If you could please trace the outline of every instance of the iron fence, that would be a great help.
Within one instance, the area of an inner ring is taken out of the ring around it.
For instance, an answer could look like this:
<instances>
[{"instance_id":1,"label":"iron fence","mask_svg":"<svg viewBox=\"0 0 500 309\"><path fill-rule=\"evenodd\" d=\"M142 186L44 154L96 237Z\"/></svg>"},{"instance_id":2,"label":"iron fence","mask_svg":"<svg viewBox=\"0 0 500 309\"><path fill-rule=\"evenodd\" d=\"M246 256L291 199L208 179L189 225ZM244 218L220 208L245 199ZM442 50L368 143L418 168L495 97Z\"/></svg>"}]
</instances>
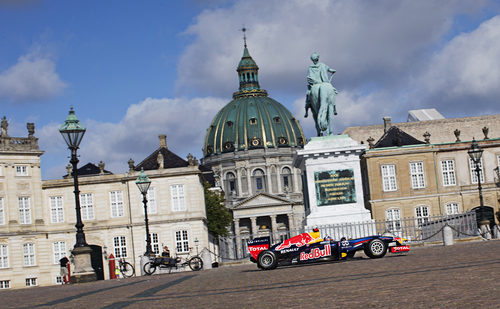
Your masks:
<instances>
[{"instance_id":1,"label":"iron fence","mask_svg":"<svg viewBox=\"0 0 500 309\"><path fill-rule=\"evenodd\" d=\"M467 212L461 214L419 217L417 218L413 217L389 220L373 220L362 222L347 223L316 226L319 228L322 238L327 235L339 240L343 237L350 238L357 238L375 235L392 235L398 237L406 238L410 244L415 243L443 241L442 229L447 225L451 227L454 233L454 238L457 239L475 236L479 236L475 212ZM256 235L246 233L239 236L234 236L220 237L213 240L219 252L211 252L216 256L217 260L222 262L227 261L248 258L247 240L257 237L270 236L272 244L280 242L295 235L302 233L305 228L292 230L280 230L273 232L269 230L260 231Z\"/></svg>"}]
</instances>

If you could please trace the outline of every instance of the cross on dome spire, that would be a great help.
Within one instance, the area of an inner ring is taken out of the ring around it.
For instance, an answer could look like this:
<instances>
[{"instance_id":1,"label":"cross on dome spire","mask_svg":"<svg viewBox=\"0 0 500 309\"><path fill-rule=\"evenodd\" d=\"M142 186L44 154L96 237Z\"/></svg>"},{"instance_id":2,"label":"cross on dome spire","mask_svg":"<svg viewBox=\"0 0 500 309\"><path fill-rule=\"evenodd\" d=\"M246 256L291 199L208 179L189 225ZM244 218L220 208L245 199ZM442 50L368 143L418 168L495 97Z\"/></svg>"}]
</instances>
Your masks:
<instances>
[{"instance_id":1,"label":"cross on dome spire","mask_svg":"<svg viewBox=\"0 0 500 309\"><path fill-rule=\"evenodd\" d=\"M241 30L243 33L244 45L245 49L247 47L246 40L246 33L247 29L243 26Z\"/></svg>"}]
</instances>

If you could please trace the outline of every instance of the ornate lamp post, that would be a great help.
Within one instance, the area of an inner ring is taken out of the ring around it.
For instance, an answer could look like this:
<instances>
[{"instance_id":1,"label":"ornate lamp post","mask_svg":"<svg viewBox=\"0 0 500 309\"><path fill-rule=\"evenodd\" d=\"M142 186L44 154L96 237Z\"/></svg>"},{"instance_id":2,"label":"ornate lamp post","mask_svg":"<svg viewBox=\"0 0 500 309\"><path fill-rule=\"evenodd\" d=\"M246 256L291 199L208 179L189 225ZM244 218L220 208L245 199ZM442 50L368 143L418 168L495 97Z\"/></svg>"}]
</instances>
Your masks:
<instances>
[{"instance_id":1,"label":"ornate lamp post","mask_svg":"<svg viewBox=\"0 0 500 309\"><path fill-rule=\"evenodd\" d=\"M79 161L77 157L77 150L82 139L86 129L79 121L76 116L72 107L71 108L64 124L60 126L59 130L63 137L71 152L71 160L74 185L75 204L76 216L77 221L75 226L77 230L75 248L80 247L88 246L85 239L85 235L83 231L83 225L81 218L81 212L79 196L77 165Z\"/></svg>"},{"instance_id":2,"label":"ornate lamp post","mask_svg":"<svg viewBox=\"0 0 500 309\"><path fill-rule=\"evenodd\" d=\"M478 187L480 202L480 207L484 206L482 191L481 181L480 176L480 166L479 168L480 161L483 151L474 139L473 140L471 146L472 147L468 150L468 154L473 161L475 165L475 170L477 177L478 183Z\"/></svg>"},{"instance_id":3,"label":"ornate lamp post","mask_svg":"<svg viewBox=\"0 0 500 309\"><path fill-rule=\"evenodd\" d=\"M151 236L149 230L148 218L147 205L147 199L146 195L150 186L151 182L151 181L144 172L143 168L142 170L141 168L141 172L135 183L143 196L143 201L145 218L146 236L146 250L145 255L147 256L154 255L151 245Z\"/></svg>"},{"instance_id":4,"label":"ornate lamp post","mask_svg":"<svg viewBox=\"0 0 500 309\"><path fill-rule=\"evenodd\" d=\"M96 280L96 275L91 266L90 259L90 254L92 250L86 242L85 235L83 229L84 225L81 218L81 212L79 195L77 162L79 162L77 155L77 150L86 130L85 126L82 125L77 118L72 107L71 108L64 124L60 126L59 130L71 152L71 159L74 187L76 219L76 241L72 253L74 257L74 262L75 266L74 273L72 277L72 282L84 282Z\"/></svg>"}]
</instances>

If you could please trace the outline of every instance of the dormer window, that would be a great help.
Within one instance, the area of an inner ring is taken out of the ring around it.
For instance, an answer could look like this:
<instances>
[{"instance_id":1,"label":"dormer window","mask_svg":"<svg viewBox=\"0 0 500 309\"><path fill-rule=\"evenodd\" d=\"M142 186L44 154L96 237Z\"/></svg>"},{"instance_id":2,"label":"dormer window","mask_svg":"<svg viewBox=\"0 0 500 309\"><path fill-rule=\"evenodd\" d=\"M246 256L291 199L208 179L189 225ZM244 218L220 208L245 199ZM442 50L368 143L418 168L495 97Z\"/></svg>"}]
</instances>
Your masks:
<instances>
[{"instance_id":1,"label":"dormer window","mask_svg":"<svg viewBox=\"0 0 500 309\"><path fill-rule=\"evenodd\" d=\"M274 117L273 119L275 123L280 123L280 118L278 117Z\"/></svg>"},{"instance_id":2,"label":"dormer window","mask_svg":"<svg viewBox=\"0 0 500 309\"><path fill-rule=\"evenodd\" d=\"M231 121L227 121L227 123L226 123L228 127L232 127L233 126L233 122Z\"/></svg>"},{"instance_id":3,"label":"dormer window","mask_svg":"<svg viewBox=\"0 0 500 309\"><path fill-rule=\"evenodd\" d=\"M253 117L252 119L251 117L249 121L250 125L256 125L257 123L257 119Z\"/></svg>"}]
</instances>

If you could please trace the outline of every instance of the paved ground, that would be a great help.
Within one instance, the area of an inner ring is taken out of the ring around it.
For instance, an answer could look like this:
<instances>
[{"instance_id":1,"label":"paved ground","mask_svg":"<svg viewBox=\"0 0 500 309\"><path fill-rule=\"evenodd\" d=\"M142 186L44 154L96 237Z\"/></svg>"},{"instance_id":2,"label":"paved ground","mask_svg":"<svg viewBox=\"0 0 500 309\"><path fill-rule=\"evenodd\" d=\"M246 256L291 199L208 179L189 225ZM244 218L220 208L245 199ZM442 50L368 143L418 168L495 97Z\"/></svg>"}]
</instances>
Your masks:
<instances>
[{"instance_id":1,"label":"paved ground","mask_svg":"<svg viewBox=\"0 0 500 309\"><path fill-rule=\"evenodd\" d=\"M59 286L0 291L0 308L7 308L226 308L260 308L293 307L306 308L324 306L336 308L498 308L500 303L500 240L463 243L448 247L439 246L416 248L404 256L388 254L384 259L371 260L361 256L345 262L279 268L271 271L259 271L254 264L226 267L210 270L130 278L67 286Z\"/></svg>"}]
</instances>

